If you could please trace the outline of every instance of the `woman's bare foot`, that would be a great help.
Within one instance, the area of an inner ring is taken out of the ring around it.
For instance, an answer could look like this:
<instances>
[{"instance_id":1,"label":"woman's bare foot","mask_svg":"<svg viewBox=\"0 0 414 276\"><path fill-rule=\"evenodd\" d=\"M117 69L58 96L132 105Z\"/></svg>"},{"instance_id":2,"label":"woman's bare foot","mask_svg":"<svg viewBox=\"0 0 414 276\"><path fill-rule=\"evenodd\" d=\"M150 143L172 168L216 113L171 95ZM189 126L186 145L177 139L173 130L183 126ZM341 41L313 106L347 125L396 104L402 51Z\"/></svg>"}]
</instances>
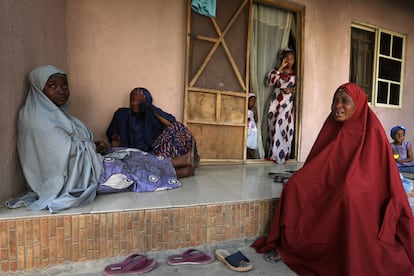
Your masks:
<instances>
[{"instance_id":1,"label":"woman's bare foot","mask_svg":"<svg viewBox=\"0 0 414 276\"><path fill-rule=\"evenodd\" d=\"M175 168L185 167L190 166L192 165L191 161L191 157L189 152L186 153L186 154L176 157L172 158L172 163Z\"/></svg>"},{"instance_id":2,"label":"woman's bare foot","mask_svg":"<svg viewBox=\"0 0 414 276\"><path fill-rule=\"evenodd\" d=\"M194 172L194 168L190 166L185 166L187 167L183 167L175 168L176 174L178 178L182 178L192 176Z\"/></svg>"}]
</instances>

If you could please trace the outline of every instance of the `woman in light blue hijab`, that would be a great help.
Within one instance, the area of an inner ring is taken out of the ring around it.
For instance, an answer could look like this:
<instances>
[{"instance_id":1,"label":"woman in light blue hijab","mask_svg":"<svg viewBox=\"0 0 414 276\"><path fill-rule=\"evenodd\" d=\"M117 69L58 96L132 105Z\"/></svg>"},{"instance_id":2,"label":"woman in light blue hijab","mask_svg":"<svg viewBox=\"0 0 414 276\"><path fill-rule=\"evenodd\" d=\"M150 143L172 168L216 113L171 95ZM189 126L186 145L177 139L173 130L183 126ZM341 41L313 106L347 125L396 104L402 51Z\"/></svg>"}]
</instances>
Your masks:
<instances>
[{"instance_id":1,"label":"woman in light blue hijab","mask_svg":"<svg viewBox=\"0 0 414 276\"><path fill-rule=\"evenodd\" d=\"M30 197L8 205L25 205L33 210L49 209L51 213L74 207L79 206L94 200L98 182L103 166L103 156L96 153L96 147L91 131L79 120L68 113L68 105L69 91L66 74L52 65L37 67L29 75L30 86L26 102L19 112L17 127L17 142L18 152L24 175L28 185L38 198L34 201Z\"/></svg>"}]
</instances>

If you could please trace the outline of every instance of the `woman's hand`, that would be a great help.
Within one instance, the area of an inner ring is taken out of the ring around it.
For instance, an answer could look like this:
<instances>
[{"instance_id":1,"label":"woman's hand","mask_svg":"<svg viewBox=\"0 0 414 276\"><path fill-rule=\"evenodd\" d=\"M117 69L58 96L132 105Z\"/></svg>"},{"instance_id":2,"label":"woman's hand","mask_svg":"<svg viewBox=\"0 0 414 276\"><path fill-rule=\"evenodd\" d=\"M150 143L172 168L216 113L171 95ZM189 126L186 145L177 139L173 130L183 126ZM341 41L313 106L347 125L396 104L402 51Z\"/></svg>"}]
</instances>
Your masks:
<instances>
[{"instance_id":1,"label":"woman's hand","mask_svg":"<svg viewBox=\"0 0 414 276\"><path fill-rule=\"evenodd\" d=\"M167 127L169 127L173 124L172 123L163 117L159 114L155 112L154 111L154 116L164 125Z\"/></svg>"},{"instance_id":2,"label":"woman's hand","mask_svg":"<svg viewBox=\"0 0 414 276\"><path fill-rule=\"evenodd\" d=\"M111 145L113 147L120 147L121 145L121 139L119 134L114 134L113 136L112 134Z\"/></svg>"},{"instance_id":3,"label":"woman's hand","mask_svg":"<svg viewBox=\"0 0 414 276\"><path fill-rule=\"evenodd\" d=\"M289 62L287 58L285 57L282 61L282 66L281 64L282 69L286 68L288 66Z\"/></svg>"},{"instance_id":4,"label":"woman's hand","mask_svg":"<svg viewBox=\"0 0 414 276\"><path fill-rule=\"evenodd\" d=\"M97 141L95 142L96 148L96 152L101 154L104 155L108 153L108 148L109 148L107 144L103 141Z\"/></svg>"},{"instance_id":5,"label":"woman's hand","mask_svg":"<svg viewBox=\"0 0 414 276\"><path fill-rule=\"evenodd\" d=\"M289 62L287 58L285 58L287 57L283 58L282 62L278 70L276 71L279 72L286 68L287 67L288 67Z\"/></svg>"},{"instance_id":6,"label":"woman's hand","mask_svg":"<svg viewBox=\"0 0 414 276\"><path fill-rule=\"evenodd\" d=\"M287 88L282 91L286 94L292 94L294 91L292 87L289 87Z\"/></svg>"}]
</instances>

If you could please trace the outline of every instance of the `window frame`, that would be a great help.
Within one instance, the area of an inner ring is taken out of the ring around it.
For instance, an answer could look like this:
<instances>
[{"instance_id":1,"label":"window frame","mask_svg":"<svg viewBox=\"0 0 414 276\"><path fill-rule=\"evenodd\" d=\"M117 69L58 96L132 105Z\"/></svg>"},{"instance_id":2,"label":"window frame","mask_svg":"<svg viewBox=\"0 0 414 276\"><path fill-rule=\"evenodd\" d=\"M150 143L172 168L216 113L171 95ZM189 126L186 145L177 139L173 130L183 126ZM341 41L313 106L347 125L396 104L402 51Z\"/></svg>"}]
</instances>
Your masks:
<instances>
[{"instance_id":1,"label":"window frame","mask_svg":"<svg viewBox=\"0 0 414 276\"><path fill-rule=\"evenodd\" d=\"M380 107L402 109L404 87L403 87L405 72L406 56L406 46L407 36L404 34L379 27L358 22L352 22L350 30L350 40L352 44L352 28L372 32L375 37L375 44L372 50L374 54L373 58L372 79L372 94L371 99L368 99L370 105ZM400 76L399 81L395 81L388 79L383 79L379 77L380 58L384 58L388 60L395 60L401 63ZM380 53L381 37L383 33L391 36L390 52L388 56ZM394 35L402 39L401 58L392 57L392 46ZM387 103L378 102L378 87L380 81L384 82L388 85L387 90ZM399 100L398 105L390 103L391 88L390 84L395 84L399 85ZM351 81L352 71L351 73L352 68L350 65L349 77ZM350 48L350 56L352 56L352 45Z\"/></svg>"}]
</instances>

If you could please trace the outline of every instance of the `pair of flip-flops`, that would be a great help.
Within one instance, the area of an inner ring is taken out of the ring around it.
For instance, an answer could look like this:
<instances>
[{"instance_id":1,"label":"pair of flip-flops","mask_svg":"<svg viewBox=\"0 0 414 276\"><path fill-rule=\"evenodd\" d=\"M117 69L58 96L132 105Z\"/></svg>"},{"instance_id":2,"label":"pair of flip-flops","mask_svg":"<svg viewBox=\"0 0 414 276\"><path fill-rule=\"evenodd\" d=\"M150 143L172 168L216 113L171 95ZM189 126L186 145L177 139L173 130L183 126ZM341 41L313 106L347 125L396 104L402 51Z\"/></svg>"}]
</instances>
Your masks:
<instances>
[{"instance_id":1,"label":"pair of flip-flops","mask_svg":"<svg viewBox=\"0 0 414 276\"><path fill-rule=\"evenodd\" d=\"M253 265L250 261L242 252L238 251L235 253L231 254L226 250L222 249L218 249L215 251L215 255L218 260L222 262L226 265L232 270L234 271L243 272L248 271L253 269Z\"/></svg>"},{"instance_id":2,"label":"pair of flip-flops","mask_svg":"<svg viewBox=\"0 0 414 276\"><path fill-rule=\"evenodd\" d=\"M134 275L143 273L151 271L157 264L157 260L152 258L147 258L147 256L140 254L132 254L123 261L119 263L110 264L105 267L104 272L105 275L123 275L134 274Z\"/></svg>"},{"instance_id":3,"label":"pair of flip-flops","mask_svg":"<svg viewBox=\"0 0 414 276\"><path fill-rule=\"evenodd\" d=\"M203 265L211 263L215 260L215 256L213 254L204 252L197 249L192 248L187 250L181 254L177 254L169 256L167 261L169 265Z\"/></svg>"}]
</instances>

